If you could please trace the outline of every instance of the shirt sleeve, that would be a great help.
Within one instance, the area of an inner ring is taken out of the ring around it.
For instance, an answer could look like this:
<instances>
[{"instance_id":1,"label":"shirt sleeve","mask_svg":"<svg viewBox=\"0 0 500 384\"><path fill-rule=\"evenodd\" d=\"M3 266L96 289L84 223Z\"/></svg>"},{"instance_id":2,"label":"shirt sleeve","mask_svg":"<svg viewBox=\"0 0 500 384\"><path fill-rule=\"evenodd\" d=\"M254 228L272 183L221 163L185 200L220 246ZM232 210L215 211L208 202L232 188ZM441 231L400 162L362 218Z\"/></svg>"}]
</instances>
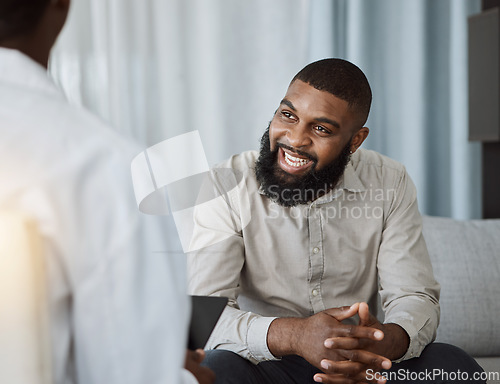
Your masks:
<instances>
[{"instance_id":1,"label":"shirt sleeve","mask_svg":"<svg viewBox=\"0 0 500 384\"><path fill-rule=\"evenodd\" d=\"M268 349L267 342L268 328L275 317L264 317L254 313L240 310L237 301L239 290L239 278L244 259L242 240L236 233L234 236L211 246L188 254L189 290L191 294L200 295L206 295L223 296L229 299L228 305L221 316L207 344L206 349L215 349L220 348L234 352L254 363L269 360L277 360Z\"/></svg>"},{"instance_id":2,"label":"shirt sleeve","mask_svg":"<svg viewBox=\"0 0 500 384\"><path fill-rule=\"evenodd\" d=\"M440 287L434 277L431 263L422 233L422 219L417 207L416 190L414 185L404 169L395 182L394 193L385 223L378 257L379 287L383 309L385 313L385 323L394 323L400 325L407 333L410 339L409 347L405 355L396 361L397 362L419 356L424 348L435 339L440 314L439 301Z\"/></svg>"},{"instance_id":3,"label":"shirt sleeve","mask_svg":"<svg viewBox=\"0 0 500 384\"><path fill-rule=\"evenodd\" d=\"M227 297L229 302L207 344L206 348L211 349L220 348L234 352L254 363L276 359L269 350L267 344L267 335L269 326L276 317L264 317L257 314L240 310L237 302L241 272L245 261L245 253L242 229L245 224L244 213L240 211L241 199L246 198L243 179L235 188L236 183L229 183L229 189L226 180L216 180L216 189L222 192L212 200L196 206L194 210L194 230L191 243L192 251L187 253L188 259L188 281L189 293L197 295L210 295Z\"/></svg>"},{"instance_id":4,"label":"shirt sleeve","mask_svg":"<svg viewBox=\"0 0 500 384\"><path fill-rule=\"evenodd\" d=\"M71 299L73 348L75 358L77 381L90 384L106 383L115 384L155 383L160 382L179 383L187 344L187 331L189 315L189 302L186 291L186 261L183 254L175 250L175 246L164 239L168 224L162 217L147 216L140 213L134 200L130 172L130 162L115 154L115 160L105 153L88 173L88 179L79 180L79 205L69 210L72 229L67 232L68 236L65 265L68 279L72 287ZM65 320L55 317L55 322Z\"/></svg>"}]
</instances>

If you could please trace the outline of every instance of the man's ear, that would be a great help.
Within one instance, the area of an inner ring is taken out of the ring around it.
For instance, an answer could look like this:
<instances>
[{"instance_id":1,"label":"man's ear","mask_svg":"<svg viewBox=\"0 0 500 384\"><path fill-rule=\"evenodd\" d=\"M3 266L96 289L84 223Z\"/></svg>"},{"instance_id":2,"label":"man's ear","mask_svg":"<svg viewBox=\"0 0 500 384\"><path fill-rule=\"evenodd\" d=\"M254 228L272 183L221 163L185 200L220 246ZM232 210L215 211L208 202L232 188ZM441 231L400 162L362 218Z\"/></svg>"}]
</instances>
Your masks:
<instances>
[{"instance_id":1,"label":"man's ear","mask_svg":"<svg viewBox=\"0 0 500 384\"><path fill-rule=\"evenodd\" d=\"M354 153L364 141L367 137L369 133L369 128L367 127L362 127L355 133L351 141L351 153Z\"/></svg>"}]
</instances>

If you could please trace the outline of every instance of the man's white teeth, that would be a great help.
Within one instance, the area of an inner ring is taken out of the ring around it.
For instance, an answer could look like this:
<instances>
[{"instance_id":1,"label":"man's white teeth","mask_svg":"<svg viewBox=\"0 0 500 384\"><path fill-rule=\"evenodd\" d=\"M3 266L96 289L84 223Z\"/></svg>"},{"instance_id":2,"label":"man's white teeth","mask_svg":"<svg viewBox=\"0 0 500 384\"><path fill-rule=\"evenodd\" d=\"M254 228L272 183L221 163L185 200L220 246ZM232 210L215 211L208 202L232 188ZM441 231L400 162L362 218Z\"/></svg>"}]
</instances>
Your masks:
<instances>
[{"instance_id":1,"label":"man's white teeth","mask_svg":"<svg viewBox=\"0 0 500 384\"><path fill-rule=\"evenodd\" d=\"M288 165L295 167L299 167L304 165L308 163L311 160L298 158L292 156L286 152L284 152L285 156L285 160Z\"/></svg>"}]
</instances>

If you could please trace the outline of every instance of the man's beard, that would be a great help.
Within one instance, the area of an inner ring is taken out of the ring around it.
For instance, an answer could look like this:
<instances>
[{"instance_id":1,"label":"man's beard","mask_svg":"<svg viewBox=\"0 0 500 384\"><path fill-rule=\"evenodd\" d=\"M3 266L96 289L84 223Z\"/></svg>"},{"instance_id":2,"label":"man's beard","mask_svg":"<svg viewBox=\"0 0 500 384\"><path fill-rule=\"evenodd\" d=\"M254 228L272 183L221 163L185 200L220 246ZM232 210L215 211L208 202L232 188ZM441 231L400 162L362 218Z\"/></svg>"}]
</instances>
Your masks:
<instances>
[{"instance_id":1,"label":"man's beard","mask_svg":"<svg viewBox=\"0 0 500 384\"><path fill-rule=\"evenodd\" d=\"M270 199L285 207L290 207L311 202L323 195L335 187L342 176L347 165L350 159L350 141L343 149L336 159L319 171L314 171L318 161L302 151L296 153L307 156L314 162L310 171L302 176L296 176L288 173L281 169L277 161L279 146L291 149L281 144L277 144L276 150L271 151L270 147L269 126L261 138L260 153L255 165L255 171L257 180L260 184L263 191Z\"/></svg>"}]
</instances>

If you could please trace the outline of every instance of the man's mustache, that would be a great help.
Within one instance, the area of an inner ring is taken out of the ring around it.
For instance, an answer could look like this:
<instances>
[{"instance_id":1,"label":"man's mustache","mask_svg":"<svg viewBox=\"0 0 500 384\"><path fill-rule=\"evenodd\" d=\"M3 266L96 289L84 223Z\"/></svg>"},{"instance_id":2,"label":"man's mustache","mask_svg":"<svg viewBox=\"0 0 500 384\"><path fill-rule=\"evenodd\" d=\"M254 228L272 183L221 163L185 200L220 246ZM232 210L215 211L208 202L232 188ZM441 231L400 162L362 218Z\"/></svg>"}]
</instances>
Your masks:
<instances>
[{"instance_id":1,"label":"man's mustache","mask_svg":"<svg viewBox=\"0 0 500 384\"><path fill-rule=\"evenodd\" d=\"M277 147L281 147L297 154L305 157L312 161L316 164L317 163L317 159L313 156L306 152L299 150L296 149L285 144L278 142L276 143Z\"/></svg>"}]
</instances>

